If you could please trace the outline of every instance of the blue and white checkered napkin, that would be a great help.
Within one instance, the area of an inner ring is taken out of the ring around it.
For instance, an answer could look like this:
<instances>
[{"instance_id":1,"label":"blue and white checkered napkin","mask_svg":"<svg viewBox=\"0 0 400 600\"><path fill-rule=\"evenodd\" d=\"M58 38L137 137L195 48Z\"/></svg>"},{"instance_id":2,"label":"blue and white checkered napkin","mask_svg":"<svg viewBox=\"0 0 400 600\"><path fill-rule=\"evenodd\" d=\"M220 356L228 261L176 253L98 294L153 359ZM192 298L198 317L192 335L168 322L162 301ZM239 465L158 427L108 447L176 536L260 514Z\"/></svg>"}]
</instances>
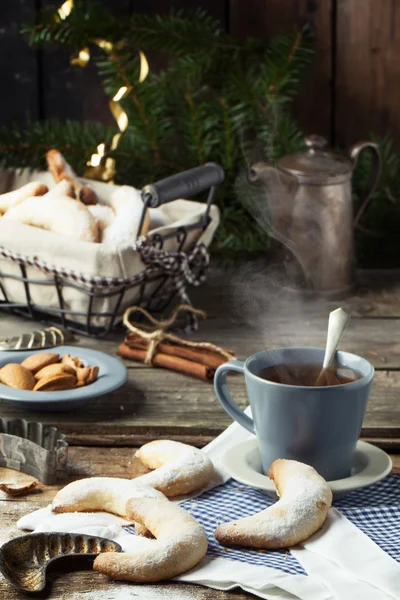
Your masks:
<instances>
[{"instance_id":1,"label":"blue and white checkered napkin","mask_svg":"<svg viewBox=\"0 0 400 600\"><path fill-rule=\"evenodd\" d=\"M190 512L205 528L209 541L209 554L252 564L269 566L291 574L306 574L304 568L292 554L286 551L271 551L265 552L224 548L215 540L214 531L220 523L244 517L264 509L273 503L273 500L258 490L238 483L230 479L227 483L215 488L192 500L183 502L181 506ZM359 491L352 492L342 499L335 502L334 506L391 557L400 563L400 476L391 475L381 482Z\"/></svg>"}]
</instances>

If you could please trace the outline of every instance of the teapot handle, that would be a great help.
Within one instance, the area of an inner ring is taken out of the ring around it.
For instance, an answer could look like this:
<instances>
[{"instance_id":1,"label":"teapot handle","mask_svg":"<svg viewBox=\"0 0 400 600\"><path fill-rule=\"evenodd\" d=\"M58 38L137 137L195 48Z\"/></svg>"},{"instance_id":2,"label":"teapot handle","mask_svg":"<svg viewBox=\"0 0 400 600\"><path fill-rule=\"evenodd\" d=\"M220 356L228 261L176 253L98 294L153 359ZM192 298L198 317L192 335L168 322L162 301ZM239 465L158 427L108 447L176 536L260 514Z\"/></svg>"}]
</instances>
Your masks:
<instances>
[{"instance_id":1,"label":"teapot handle","mask_svg":"<svg viewBox=\"0 0 400 600\"><path fill-rule=\"evenodd\" d=\"M365 150L370 150L372 154L372 165L369 183L363 199L355 216L353 223L355 227L364 213L370 201L378 183L381 172L381 156L379 148L377 144L370 142L361 142L351 147L350 152L350 156L354 162L354 167L356 166L360 153Z\"/></svg>"}]
</instances>

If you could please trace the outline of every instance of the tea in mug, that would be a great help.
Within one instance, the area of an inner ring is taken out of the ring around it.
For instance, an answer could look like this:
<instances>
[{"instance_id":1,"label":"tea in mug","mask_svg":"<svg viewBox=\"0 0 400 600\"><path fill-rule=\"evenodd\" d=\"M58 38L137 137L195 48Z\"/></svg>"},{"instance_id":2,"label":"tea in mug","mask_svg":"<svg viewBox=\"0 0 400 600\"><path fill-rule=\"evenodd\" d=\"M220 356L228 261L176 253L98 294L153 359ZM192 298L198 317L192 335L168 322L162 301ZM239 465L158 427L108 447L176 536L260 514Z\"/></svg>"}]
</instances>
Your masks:
<instances>
[{"instance_id":1,"label":"tea in mug","mask_svg":"<svg viewBox=\"0 0 400 600\"><path fill-rule=\"evenodd\" d=\"M264 368L260 372L258 376L266 380L282 384L298 386L315 386L317 380L322 368L322 364L310 363L294 363L292 364L279 364ZM333 386L346 384L361 379L362 375L355 370L344 367L333 368L326 369L317 386Z\"/></svg>"}]
</instances>

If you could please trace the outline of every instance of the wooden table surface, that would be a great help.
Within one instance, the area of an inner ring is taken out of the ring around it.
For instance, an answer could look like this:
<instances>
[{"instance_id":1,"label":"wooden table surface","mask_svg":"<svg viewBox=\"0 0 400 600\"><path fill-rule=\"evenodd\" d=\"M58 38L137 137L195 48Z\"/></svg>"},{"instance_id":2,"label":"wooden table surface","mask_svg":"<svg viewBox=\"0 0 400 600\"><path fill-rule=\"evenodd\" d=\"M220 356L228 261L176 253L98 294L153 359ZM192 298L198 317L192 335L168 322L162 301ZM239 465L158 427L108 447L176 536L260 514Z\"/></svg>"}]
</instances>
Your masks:
<instances>
[{"instance_id":1,"label":"wooden table surface","mask_svg":"<svg viewBox=\"0 0 400 600\"><path fill-rule=\"evenodd\" d=\"M342 348L365 357L375 366L376 374L361 437L387 450L392 456L395 474L400 471L400 272L359 272L359 285L356 292L343 301L302 299L297 295L287 298L271 279L268 270L240 270L233 273L214 269L205 285L190 294L195 306L206 310L208 316L192 339L209 341L234 350L239 358L244 358L260 349L285 346L324 346L328 312L340 305L350 312L352 319L341 343ZM69 480L96 475L133 477L144 471L133 455L136 448L147 441L159 438L175 439L203 447L232 422L216 401L212 385L176 373L127 362L129 380L120 390L94 400L80 409L69 412L28 412L0 400L1 416L7 418L19 417L53 424L66 434L69 445ZM96 598L113 599L114 591L122 585L111 582L97 573L87 571L60 575L53 584L50 598L66 600L82 599L93 600L87 594L97 592ZM149 586L123 586L127 597L144 599L161 597L228 600L250 598L250 594L217 592L198 586L166 583ZM18 499L7 497L0 491L0 544L20 533L14 526L19 517L50 502L58 487L42 487L42 492ZM0 311L0 336L20 333L37 328L37 324ZM120 329L104 340L81 337L76 344L114 354L125 333ZM231 391L242 408L247 404L244 382L241 377L231 377ZM0 578L0 597L12 600L23 597ZM0 469L0 481L6 474L6 469Z\"/></svg>"}]
</instances>

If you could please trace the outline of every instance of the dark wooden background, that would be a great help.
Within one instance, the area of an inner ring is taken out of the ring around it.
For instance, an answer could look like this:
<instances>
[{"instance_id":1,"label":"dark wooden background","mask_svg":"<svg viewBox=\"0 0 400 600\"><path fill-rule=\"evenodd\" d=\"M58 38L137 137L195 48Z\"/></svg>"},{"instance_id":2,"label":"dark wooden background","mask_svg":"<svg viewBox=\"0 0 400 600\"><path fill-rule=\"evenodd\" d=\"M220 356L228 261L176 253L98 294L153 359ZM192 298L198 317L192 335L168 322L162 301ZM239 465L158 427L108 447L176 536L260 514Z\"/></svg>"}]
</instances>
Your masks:
<instances>
[{"instance_id":1,"label":"dark wooden background","mask_svg":"<svg viewBox=\"0 0 400 600\"><path fill-rule=\"evenodd\" d=\"M395 138L400 139L400 0L201 0L196 3L189 0L102 0L122 17L133 11L164 12L173 6L178 8L201 5L218 18L230 33L242 37L248 35L269 38L280 33L292 31L305 22L313 23L316 35L316 56L295 107L296 115L305 132L323 134L333 143L344 146L371 135L391 133ZM58 6L63 3L46 0L2 0L0 11L0 62L2 89L0 100L0 125L32 119L56 117L62 119L95 120L114 124L107 107L107 101L92 65L84 69L69 66L69 52L58 47L49 52L32 50L18 34L21 23L34 21L40 7L50 4Z\"/></svg>"}]
</instances>

